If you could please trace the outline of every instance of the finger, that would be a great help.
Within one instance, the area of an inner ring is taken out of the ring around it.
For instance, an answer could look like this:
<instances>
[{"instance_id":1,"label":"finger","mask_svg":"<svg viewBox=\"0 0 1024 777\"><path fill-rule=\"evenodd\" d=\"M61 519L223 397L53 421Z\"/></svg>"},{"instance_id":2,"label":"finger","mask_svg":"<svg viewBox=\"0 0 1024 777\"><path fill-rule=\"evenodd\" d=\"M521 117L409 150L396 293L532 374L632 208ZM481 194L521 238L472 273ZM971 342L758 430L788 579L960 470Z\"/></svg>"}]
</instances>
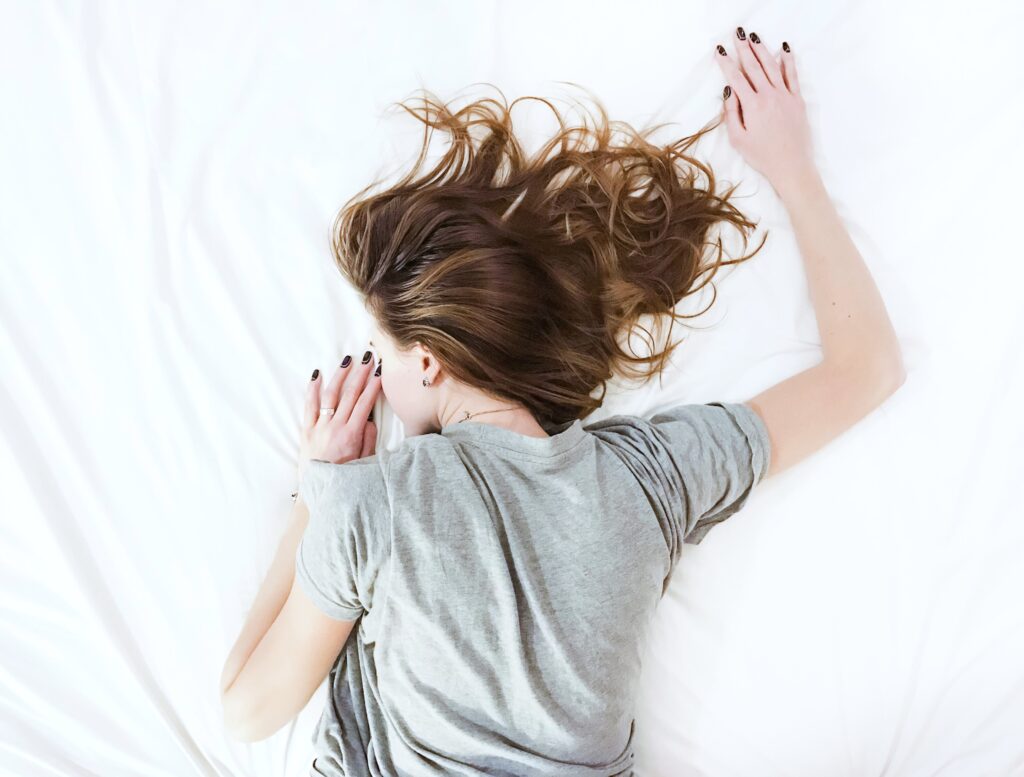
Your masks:
<instances>
[{"instance_id":1,"label":"finger","mask_svg":"<svg viewBox=\"0 0 1024 777\"><path fill-rule=\"evenodd\" d=\"M731 86L732 91L738 96L741 102L752 99L755 93L747 79L743 74L736 60L729 57L724 47L719 44L715 57L727 83Z\"/></svg>"},{"instance_id":2,"label":"finger","mask_svg":"<svg viewBox=\"0 0 1024 777\"><path fill-rule=\"evenodd\" d=\"M736 27L736 33L737 39L735 43L742 71L751 85L754 91L761 91L770 86L764 72L752 51L750 44L742 27Z\"/></svg>"},{"instance_id":3,"label":"finger","mask_svg":"<svg viewBox=\"0 0 1024 777\"><path fill-rule=\"evenodd\" d=\"M315 369L307 386L303 417L304 427L307 429L313 426L318 419L319 409L319 392L321 383L319 370Z\"/></svg>"},{"instance_id":4,"label":"finger","mask_svg":"<svg viewBox=\"0 0 1024 777\"><path fill-rule=\"evenodd\" d=\"M352 372L351 365L352 358L347 353L344 358L340 363L331 380L323 392L322 401L321 405L324 407L337 408L339 397L343 385L347 376Z\"/></svg>"},{"instance_id":5,"label":"finger","mask_svg":"<svg viewBox=\"0 0 1024 777\"><path fill-rule=\"evenodd\" d=\"M353 412L353 408L356 404L367 382L369 375L373 368L372 351L365 350L360 364L350 369L341 389L336 411L333 420L340 424L346 424ZM363 413L363 419L369 412L368 407Z\"/></svg>"},{"instance_id":6,"label":"finger","mask_svg":"<svg viewBox=\"0 0 1024 777\"><path fill-rule=\"evenodd\" d=\"M798 76L794 59L788 42L784 41L782 45L782 51L780 52L781 68L787 86L790 92L797 95L801 94Z\"/></svg>"},{"instance_id":7,"label":"finger","mask_svg":"<svg viewBox=\"0 0 1024 777\"><path fill-rule=\"evenodd\" d=\"M368 376L366 383L351 412L351 417L356 419L368 417L373 409L381 389L382 383L380 373L382 370L382 359L372 374Z\"/></svg>"},{"instance_id":8,"label":"finger","mask_svg":"<svg viewBox=\"0 0 1024 777\"><path fill-rule=\"evenodd\" d=\"M724 108L726 119L727 129L730 139L734 146L741 140L742 134L746 131L742 121L739 103L736 93L727 85L723 91L724 104Z\"/></svg>"},{"instance_id":9,"label":"finger","mask_svg":"<svg viewBox=\"0 0 1024 777\"><path fill-rule=\"evenodd\" d=\"M781 89L784 86L780 67L765 45L760 39L756 32L749 33L749 39L751 50L761 67L771 85Z\"/></svg>"},{"instance_id":10,"label":"finger","mask_svg":"<svg viewBox=\"0 0 1024 777\"><path fill-rule=\"evenodd\" d=\"M373 422L368 422L365 426L363 432L363 443L359 458L361 458L375 454L375 449L377 433L377 425Z\"/></svg>"}]
</instances>

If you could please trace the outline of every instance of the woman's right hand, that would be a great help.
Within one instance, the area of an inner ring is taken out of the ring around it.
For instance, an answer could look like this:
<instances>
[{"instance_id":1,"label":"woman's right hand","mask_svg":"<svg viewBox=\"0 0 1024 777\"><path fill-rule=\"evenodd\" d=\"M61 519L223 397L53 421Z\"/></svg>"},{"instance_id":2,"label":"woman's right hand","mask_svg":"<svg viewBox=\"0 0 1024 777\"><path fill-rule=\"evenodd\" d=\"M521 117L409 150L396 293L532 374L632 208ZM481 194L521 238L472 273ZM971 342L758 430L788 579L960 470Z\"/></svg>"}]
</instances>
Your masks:
<instances>
[{"instance_id":1,"label":"woman's right hand","mask_svg":"<svg viewBox=\"0 0 1024 777\"><path fill-rule=\"evenodd\" d=\"M750 165L767 178L780 194L794 181L816 170L809 124L792 53L783 48L776 59L753 31L748 37L740 26L734 39L737 57L730 57L724 47L717 46L715 56L725 76L730 93L724 100L725 120L730 141Z\"/></svg>"}]
</instances>

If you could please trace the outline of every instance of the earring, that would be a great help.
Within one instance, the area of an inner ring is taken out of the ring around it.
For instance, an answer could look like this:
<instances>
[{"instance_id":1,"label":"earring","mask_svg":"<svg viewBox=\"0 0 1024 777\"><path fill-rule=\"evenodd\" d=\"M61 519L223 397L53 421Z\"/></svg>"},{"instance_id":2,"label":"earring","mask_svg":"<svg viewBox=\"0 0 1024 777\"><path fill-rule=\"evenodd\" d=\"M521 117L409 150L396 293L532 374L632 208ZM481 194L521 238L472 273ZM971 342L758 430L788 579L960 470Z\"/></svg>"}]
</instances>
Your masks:
<instances>
[{"instance_id":1,"label":"earring","mask_svg":"<svg viewBox=\"0 0 1024 777\"><path fill-rule=\"evenodd\" d=\"M426 378L423 378L423 379L422 383L425 387L430 385L430 381Z\"/></svg>"}]
</instances>

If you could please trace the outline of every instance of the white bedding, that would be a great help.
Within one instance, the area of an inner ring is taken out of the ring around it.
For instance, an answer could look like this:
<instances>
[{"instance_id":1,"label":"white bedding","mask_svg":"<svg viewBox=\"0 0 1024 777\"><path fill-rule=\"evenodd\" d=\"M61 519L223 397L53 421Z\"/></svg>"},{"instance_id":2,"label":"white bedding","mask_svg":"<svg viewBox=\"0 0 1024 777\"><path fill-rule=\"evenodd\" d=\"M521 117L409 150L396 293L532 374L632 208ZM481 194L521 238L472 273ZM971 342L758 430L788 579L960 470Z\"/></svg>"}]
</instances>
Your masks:
<instances>
[{"instance_id":1,"label":"white bedding","mask_svg":"<svg viewBox=\"0 0 1024 777\"><path fill-rule=\"evenodd\" d=\"M1019 223L1024 72L1016 48L1023 15L1019 4L833 3L550 3L372 4L256 3L6 3L0 30L0 328L4 562L0 595L0 773L7 775L304 775L325 686L292 726L254 746L231 743L221 730L217 686L221 668L274 552L290 506L302 394L311 371L365 348L368 320L329 262L329 219L349 194L414 153L419 129L383 110L422 84L448 98L477 81L497 83L507 95L571 96L563 80L591 88L616 119L677 122L692 133L717 111L723 83L712 56L739 23L774 47L788 39L799 64L823 174L888 304L904 348L909 377L903 388L869 417L804 463L766 482L744 511L686 550L655 627L639 707L638 775L642 777L780 775L1003 775L1024 773L1024 524L1020 504L1024 379ZM648 413L672 403L744 399L819 360L819 339L793 234L771 187L731 151L723 127L698 147L723 179L743 181L740 204L772 234L760 255L719 280L720 300L680 354L665 385L617 393L599 414ZM385 406L381 445L394 446L403 433Z\"/></svg>"}]
</instances>

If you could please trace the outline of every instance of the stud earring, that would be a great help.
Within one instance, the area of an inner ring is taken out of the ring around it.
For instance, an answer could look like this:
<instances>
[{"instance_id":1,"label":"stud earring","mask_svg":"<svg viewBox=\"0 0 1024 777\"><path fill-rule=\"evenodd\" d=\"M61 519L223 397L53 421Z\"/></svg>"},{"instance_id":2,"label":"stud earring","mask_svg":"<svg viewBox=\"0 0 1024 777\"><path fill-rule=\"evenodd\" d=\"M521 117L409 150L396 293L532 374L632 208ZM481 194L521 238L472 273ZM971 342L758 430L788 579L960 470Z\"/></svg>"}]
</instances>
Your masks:
<instances>
[{"instance_id":1,"label":"stud earring","mask_svg":"<svg viewBox=\"0 0 1024 777\"><path fill-rule=\"evenodd\" d=\"M423 378L422 383L424 387L429 386L431 382L426 378Z\"/></svg>"}]
</instances>

